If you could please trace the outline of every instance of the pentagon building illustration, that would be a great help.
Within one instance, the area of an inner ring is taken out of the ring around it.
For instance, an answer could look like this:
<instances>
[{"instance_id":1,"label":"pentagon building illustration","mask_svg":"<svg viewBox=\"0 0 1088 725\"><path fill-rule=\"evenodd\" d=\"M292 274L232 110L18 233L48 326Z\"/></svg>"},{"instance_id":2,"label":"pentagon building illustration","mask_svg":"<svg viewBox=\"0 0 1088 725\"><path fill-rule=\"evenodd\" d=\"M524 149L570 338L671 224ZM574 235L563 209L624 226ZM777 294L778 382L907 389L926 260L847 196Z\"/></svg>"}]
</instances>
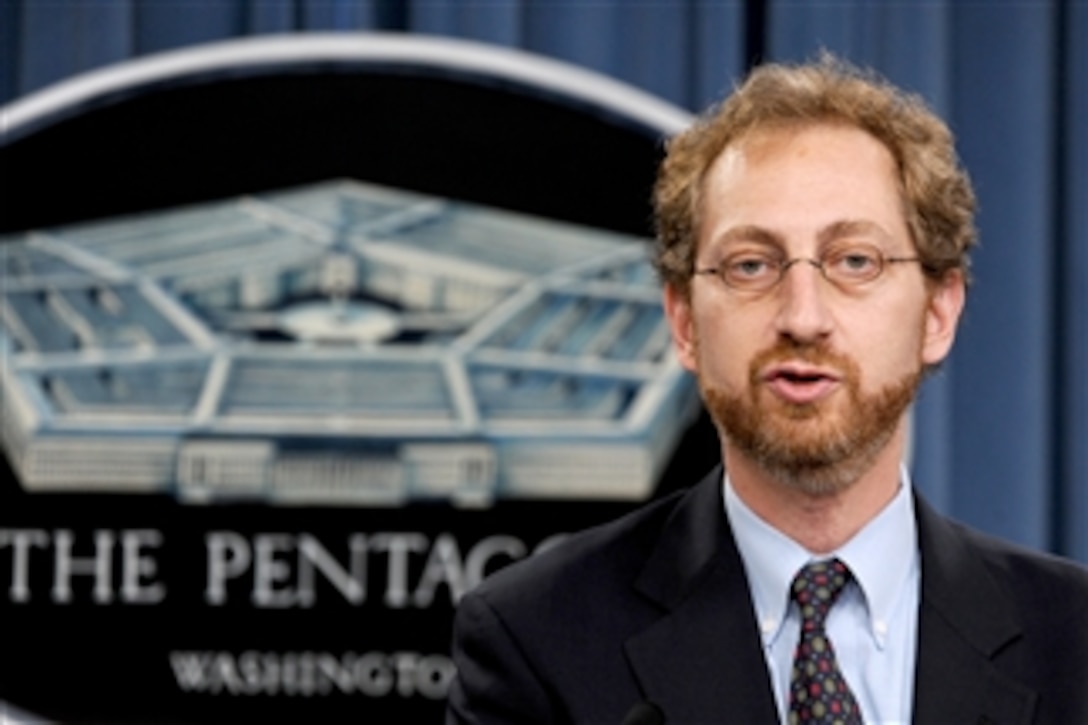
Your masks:
<instances>
[{"instance_id":1,"label":"pentagon building illustration","mask_svg":"<svg viewBox=\"0 0 1088 725\"><path fill-rule=\"evenodd\" d=\"M485 506L498 499L641 499L647 497L698 406L693 381L673 358L647 240L353 181L343 180L156 213L22 233L0 239L0 379L3 451L24 490L170 493L185 502L260 501L275 504L397 506L416 500L448 500L459 506Z\"/></svg>"}]
</instances>

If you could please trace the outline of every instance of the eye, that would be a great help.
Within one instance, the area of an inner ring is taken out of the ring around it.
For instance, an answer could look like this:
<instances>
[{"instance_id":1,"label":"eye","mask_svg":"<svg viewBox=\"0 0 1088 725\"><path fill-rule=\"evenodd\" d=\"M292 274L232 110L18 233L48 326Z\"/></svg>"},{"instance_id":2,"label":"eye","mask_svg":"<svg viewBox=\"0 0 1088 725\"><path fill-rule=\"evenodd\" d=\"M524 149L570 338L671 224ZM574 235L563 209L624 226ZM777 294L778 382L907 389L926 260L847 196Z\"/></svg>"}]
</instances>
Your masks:
<instances>
[{"instance_id":1,"label":"eye","mask_svg":"<svg viewBox=\"0 0 1088 725\"><path fill-rule=\"evenodd\" d=\"M729 284L742 287L756 285L777 279L780 262L774 257L765 253L751 252L738 252L727 256L721 267L723 277Z\"/></svg>"},{"instance_id":2,"label":"eye","mask_svg":"<svg viewBox=\"0 0 1088 725\"><path fill-rule=\"evenodd\" d=\"M848 282L858 282L867 281L879 276L882 268L883 257L878 249L869 245L854 245L830 252L825 258L824 265L827 275L833 278Z\"/></svg>"}]
</instances>

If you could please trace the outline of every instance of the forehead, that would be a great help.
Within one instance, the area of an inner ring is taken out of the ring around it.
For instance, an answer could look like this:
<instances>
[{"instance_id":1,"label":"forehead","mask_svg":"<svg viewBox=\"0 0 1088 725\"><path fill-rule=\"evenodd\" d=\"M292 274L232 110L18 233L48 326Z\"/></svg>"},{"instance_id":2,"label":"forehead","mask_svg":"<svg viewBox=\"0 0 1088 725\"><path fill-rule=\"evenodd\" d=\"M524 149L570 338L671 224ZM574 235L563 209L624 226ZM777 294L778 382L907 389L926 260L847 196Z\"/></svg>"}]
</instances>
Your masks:
<instances>
[{"instance_id":1,"label":"forehead","mask_svg":"<svg viewBox=\"0 0 1088 725\"><path fill-rule=\"evenodd\" d=\"M851 125L834 121L777 123L747 130L729 142L711 163L707 171L708 179L724 173L738 173L777 163L799 163L824 160L831 163L853 159L860 163L871 164L894 180L898 178L896 166L892 153L882 141L864 129Z\"/></svg>"},{"instance_id":2,"label":"forehead","mask_svg":"<svg viewBox=\"0 0 1088 725\"><path fill-rule=\"evenodd\" d=\"M706 174L701 202L700 239L721 236L736 227L763 228L777 235L816 234L817 230L846 222L875 225L892 237L906 231L902 199L896 166L891 153L878 139L861 129L837 123L767 128L749 132L730 143L714 161Z\"/></svg>"}]
</instances>

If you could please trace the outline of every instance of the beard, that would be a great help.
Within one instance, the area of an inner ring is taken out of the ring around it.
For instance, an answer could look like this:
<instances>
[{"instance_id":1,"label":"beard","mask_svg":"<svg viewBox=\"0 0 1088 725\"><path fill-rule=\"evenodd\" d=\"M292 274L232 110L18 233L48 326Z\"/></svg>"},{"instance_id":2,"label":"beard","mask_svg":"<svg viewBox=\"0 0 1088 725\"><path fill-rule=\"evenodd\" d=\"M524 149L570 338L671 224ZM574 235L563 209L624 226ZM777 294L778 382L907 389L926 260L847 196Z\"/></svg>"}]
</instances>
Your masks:
<instances>
[{"instance_id":1,"label":"beard","mask_svg":"<svg viewBox=\"0 0 1088 725\"><path fill-rule=\"evenodd\" d=\"M709 412L718 427L733 445L772 477L790 488L814 496L827 496L844 491L870 469L895 432L905 412L913 400L923 377L922 368L874 392L862 393L860 368L852 359L819 346L802 345L784 341L758 355L750 364L748 388L737 395L708 384L700 371L699 384ZM767 390L761 376L766 366L785 360L798 360L835 369L841 374L840 390L830 398L808 403L793 403L780 399Z\"/></svg>"}]
</instances>

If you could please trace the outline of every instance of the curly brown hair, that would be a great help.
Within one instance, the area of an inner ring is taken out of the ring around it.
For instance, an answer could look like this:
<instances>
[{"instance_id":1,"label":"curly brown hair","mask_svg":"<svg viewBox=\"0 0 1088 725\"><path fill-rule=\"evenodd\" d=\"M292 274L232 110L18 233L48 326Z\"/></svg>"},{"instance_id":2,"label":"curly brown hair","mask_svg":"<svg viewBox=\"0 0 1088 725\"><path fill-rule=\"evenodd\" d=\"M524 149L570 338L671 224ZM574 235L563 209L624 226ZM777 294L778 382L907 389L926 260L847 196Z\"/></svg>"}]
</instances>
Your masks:
<instances>
[{"instance_id":1,"label":"curly brown hair","mask_svg":"<svg viewBox=\"0 0 1088 725\"><path fill-rule=\"evenodd\" d=\"M897 166L907 225L927 276L940 281L950 270L959 269L966 281L969 276L969 250L976 242L974 193L967 175L956 155L952 132L917 95L906 93L871 71L863 70L825 53L816 62L800 65L767 64L756 68L728 98L699 117L691 127L670 140L656 181L653 198L657 233L656 267L662 280L686 295L690 291L700 218L704 178L710 166L729 145L756 129L830 123L849 125L870 133L888 148Z\"/></svg>"}]
</instances>

